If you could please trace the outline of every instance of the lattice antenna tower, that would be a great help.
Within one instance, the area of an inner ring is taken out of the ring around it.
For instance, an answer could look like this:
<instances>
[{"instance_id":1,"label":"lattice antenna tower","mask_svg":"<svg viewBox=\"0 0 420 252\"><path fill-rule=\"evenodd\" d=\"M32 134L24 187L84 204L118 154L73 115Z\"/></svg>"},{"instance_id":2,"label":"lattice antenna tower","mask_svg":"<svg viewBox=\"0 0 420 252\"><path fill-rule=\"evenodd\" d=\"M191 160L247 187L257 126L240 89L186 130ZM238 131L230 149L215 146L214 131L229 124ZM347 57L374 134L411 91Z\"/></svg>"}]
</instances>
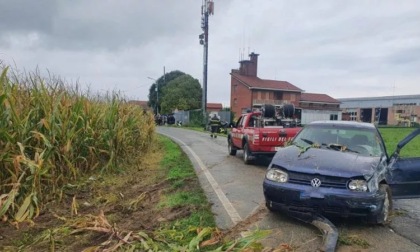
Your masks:
<instances>
[{"instance_id":1,"label":"lattice antenna tower","mask_svg":"<svg viewBox=\"0 0 420 252\"><path fill-rule=\"evenodd\" d=\"M202 16L201 21L201 27L203 31L199 36L199 40L201 45L203 45L203 86L202 101L203 123L205 126L207 123L207 114L206 110L207 100L207 80L208 58L208 53L209 31L209 16L214 14L214 4L213 0L202 0L201 12Z\"/></svg>"}]
</instances>

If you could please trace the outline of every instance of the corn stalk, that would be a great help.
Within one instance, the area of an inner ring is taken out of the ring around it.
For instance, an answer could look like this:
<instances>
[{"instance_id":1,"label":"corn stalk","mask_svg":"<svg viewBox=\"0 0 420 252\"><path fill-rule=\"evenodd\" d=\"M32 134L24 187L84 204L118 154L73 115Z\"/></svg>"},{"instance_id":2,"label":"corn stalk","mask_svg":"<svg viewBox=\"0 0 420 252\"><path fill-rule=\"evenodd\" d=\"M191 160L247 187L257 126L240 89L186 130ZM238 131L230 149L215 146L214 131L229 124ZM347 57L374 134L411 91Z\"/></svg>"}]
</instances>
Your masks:
<instances>
[{"instance_id":1,"label":"corn stalk","mask_svg":"<svg viewBox=\"0 0 420 252\"><path fill-rule=\"evenodd\" d=\"M154 129L153 116L149 113L144 113L141 108L127 103L116 93L98 96L80 92L77 86L73 87L66 85L61 79L51 75L47 78L42 78L38 70L32 73L21 73L16 70L10 72L9 67L0 67L0 217L10 219L18 223L36 217L42 209L44 202L55 199L59 199L64 185L79 180L80 176L100 172L114 172L124 168L119 166L122 160L127 160L134 152L147 150L152 140Z\"/></svg>"}]
</instances>

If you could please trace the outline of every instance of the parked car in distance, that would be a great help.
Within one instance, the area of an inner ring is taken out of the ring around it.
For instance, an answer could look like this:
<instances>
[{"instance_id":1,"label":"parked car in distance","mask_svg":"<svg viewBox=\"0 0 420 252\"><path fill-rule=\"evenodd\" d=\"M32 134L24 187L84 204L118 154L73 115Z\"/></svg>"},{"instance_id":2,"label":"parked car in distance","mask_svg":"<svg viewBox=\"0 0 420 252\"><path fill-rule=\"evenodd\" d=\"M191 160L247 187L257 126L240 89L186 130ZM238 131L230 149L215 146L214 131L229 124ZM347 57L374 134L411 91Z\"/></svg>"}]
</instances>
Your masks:
<instances>
[{"instance_id":1,"label":"parked car in distance","mask_svg":"<svg viewBox=\"0 0 420 252\"><path fill-rule=\"evenodd\" d=\"M291 215L306 216L315 214L336 215L344 217L357 216L365 218L368 223L386 223L392 208L392 198L415 198L420 197L420 157L400 157L400 150L415 137L420 134L420 129L416 129L398 144L395 151L391 156L387 155L385 145L379 131L373 124L347 121L319 121L308 124L298 133L289 146L279 150L273 158L268 168L263 184L263 188L267 209L285 211Z\"/></svg>"}]
</instances>

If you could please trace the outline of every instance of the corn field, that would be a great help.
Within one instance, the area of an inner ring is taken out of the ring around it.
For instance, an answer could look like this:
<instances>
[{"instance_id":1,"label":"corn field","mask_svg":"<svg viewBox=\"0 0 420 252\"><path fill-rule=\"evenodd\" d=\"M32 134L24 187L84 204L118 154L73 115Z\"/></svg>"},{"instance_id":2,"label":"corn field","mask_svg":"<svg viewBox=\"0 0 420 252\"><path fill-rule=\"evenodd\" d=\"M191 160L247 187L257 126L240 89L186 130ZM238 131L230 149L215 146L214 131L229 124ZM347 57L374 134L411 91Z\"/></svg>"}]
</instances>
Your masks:
<instances>
[{"instance_id":1,"label":"corn field","mask_svg":"<svg viewBox=\"0 0 420 252\"><path fill-rule=\"evenodd\" d=\"M87 92L83 94L77 87L70 87L59 78L50 75L48 78L42 78L39 72L27 73L22 73L0 65L0 219L20 222L32 219L38 215L44 203L53 200L60 199L63 186L83 176L97 172L112 172L122 168L117 166L122 159L129 159L132 153L145 151L149 146L152 140L154 132L154 123L152 114L144 111L138 106L129 104L122 99L118 93L103 95L91 95Z\"/></svg>"}]
</instances>

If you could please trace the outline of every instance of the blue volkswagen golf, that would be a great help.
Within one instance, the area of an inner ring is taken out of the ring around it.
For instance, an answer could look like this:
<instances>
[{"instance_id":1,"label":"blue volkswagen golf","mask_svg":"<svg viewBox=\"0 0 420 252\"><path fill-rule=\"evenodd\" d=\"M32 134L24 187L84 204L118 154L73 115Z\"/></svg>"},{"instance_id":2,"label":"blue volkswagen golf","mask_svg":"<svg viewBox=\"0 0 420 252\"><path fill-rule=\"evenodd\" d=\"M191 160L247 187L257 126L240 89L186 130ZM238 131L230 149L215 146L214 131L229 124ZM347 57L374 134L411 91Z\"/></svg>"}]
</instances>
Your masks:
<instances>
[{"instance_id":1,"label":"blue volkswagen golf","mask_svg":"<svg viewBox=\"0 0 420 252\"><path fill-rule=\"evenodd\" d=\"M290 145L278 151L272 160L267 170L263 184L263 188L267 209L284 211L294 216L306 216L315 214L336 215L344 217L355 216L365 217L369 223L382 223L387 222L392 206L392 198L411 198L420 197L420 157L405 158L400 156L400 151L403 147L420 133L420 129L415 130L399 143L394 153L388 157L383 140L378 130L373 124L347 121L318 121L306 125L293 140Z\"/></svg>"}]
</instances>

